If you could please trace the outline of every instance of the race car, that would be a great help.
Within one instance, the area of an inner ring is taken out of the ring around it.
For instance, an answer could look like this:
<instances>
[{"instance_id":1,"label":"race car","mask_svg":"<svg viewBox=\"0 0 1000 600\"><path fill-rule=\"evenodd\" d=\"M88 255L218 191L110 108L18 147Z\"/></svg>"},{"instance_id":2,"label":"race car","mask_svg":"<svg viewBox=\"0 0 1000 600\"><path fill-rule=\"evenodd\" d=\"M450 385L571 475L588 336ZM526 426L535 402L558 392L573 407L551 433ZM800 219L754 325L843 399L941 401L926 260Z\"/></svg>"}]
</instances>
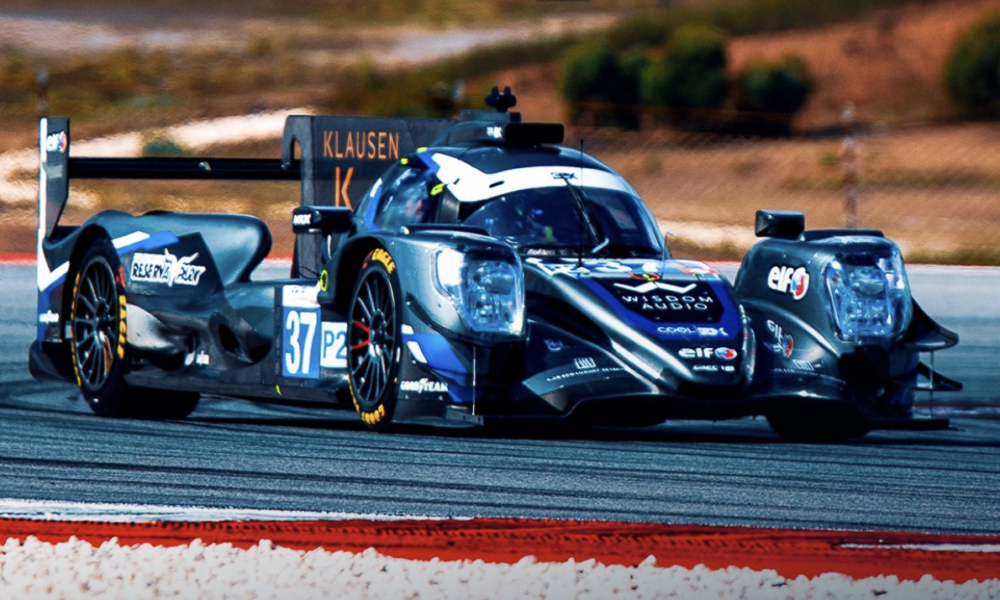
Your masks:
<instances>
[{"instance_id":1,"label":"race car","mask_svg":"<svg viewBox=\"0 0 1000 600\"><path fill-rule=\"evenodd\" d=\"M607 426L649 426L671 419L725 419L761 414L784 437L842 439L880 428L947 428L947 420L915 417L914 392L957 390L962 385L930 370L919 355L955 345L959 338L930 319L912 299L900 250L877 230L805 230L802 213L759 210L755 233L764 238L746 254L734 285L707 263L673 258L648 208L621 175L580 149L562 147L563 125L522 122L510 90L495 90L486 100L493 110L465 111L458 120L294 116L287 119L281 159L142 158L136 159L71 158L68 119L41 119L39 132L38 333L29 353L33 376L75 382L93 413L110 417L183 418L194 410L201 394L352 407L368 427L382 431L399 422L467 426L506 422L547 422ZM302 200L290 217L297 239L290 278L255 280L254 271L271 248L270 231L256 216L102 211L75 228L57 224L74 178L299 180Z\"/></svg>"}]
</instances>

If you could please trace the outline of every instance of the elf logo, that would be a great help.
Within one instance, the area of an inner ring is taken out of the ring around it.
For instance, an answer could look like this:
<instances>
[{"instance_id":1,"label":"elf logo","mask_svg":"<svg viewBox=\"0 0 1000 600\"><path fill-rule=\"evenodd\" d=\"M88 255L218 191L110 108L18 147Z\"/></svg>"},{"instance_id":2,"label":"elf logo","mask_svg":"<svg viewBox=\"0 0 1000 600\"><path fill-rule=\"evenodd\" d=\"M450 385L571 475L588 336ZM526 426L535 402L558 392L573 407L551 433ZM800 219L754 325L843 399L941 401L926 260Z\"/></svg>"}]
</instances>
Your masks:
<instances>
[{"instance_id":1,"label":"elf logo","mask_svg":"<svg viewBox=\"0 0 1000 600\"><path fill-rule=\"evenodd\" d=\"M682 358L687 359L706 359L733 360L738 356L738 352L731 348L719 347L721 348L683 348L678 351L678 355Z\"/></svg>"},{"instance_id":2,"label":"elf logo","mask_svg":"<svg viewBox=\"0 0 1000 600\"><path fill-rule=\"evenodd\" d=\"M768 275L767 283L769 288L780 293L791 294L796 301L802 299L806 294L808 290L810 277L805 267L793 267L777 265L772 267Z\"/></svg>"},{"instance_id":3,"label":"elf logo","mask_svg":"<svg viewBox=\"0 0 1000 600\"><path fill-rule=\"evenodd\" d=\"M68 139L66 131L49 134L46 138L45 144L47 152L56 152L65 153L68 146Z\"/></svg>"}]
</instances>

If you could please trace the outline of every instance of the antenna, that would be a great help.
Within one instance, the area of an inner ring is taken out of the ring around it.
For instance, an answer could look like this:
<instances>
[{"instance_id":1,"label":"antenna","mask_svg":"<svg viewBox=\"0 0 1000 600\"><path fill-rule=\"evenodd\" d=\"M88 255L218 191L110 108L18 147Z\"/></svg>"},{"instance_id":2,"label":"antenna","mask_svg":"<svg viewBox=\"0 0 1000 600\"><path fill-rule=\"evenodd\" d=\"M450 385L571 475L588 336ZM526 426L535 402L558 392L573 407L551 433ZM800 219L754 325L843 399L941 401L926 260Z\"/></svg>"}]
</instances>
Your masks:
<instances>
[{"instance_id":1,"label":"antenna","mask_svg":"<svg viewBox=\"0 0 1000 600\"><path fill-rule=\"evenodd\" d=\"M583 237L584 239L584 215L581 214L577 216L580 220L580 244L578 248L578 268L582 267ZM580 177L580 186L582 189L583 183L583 166L584 162L583 157L584 140L581 136L580 143L579 157L580 161L579 167ZM568 179L566 184L569 185Z\"/></svg>"}]
</instances>

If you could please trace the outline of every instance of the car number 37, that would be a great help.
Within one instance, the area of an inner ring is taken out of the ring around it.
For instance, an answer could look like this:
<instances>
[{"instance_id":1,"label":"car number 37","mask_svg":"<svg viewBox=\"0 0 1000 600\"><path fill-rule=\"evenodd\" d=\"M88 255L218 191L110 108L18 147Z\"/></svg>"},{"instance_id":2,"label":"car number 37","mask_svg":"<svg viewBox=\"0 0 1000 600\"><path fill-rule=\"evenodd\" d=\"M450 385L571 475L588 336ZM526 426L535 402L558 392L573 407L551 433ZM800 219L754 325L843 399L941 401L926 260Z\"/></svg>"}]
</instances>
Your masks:
<instances>
[{"instance_id":1,"label":"car number 37","mask_svg":"<svg viewBox=\"0 0 1000 600\"><path fill-rule=\"evenodd\" d=\"M282 319L283 326L282 345L283 350L282 365L282 373L283 377L314 379L318 378L320 368L346 368L346 323L321 322L320 309L284 308Z\"/></svg>"}]
</instances>

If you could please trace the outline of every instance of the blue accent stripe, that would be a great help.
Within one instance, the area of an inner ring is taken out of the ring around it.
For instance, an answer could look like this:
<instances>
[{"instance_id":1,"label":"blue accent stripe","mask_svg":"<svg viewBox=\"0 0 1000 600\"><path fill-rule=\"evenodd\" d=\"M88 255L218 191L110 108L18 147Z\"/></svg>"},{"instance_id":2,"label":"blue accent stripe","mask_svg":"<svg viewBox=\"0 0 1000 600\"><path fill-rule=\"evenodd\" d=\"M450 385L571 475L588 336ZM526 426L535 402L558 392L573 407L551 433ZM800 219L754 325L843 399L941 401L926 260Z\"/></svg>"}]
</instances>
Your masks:
<instances>
[{"instance_id":1,"label":"blue accent stripe","mask_svg":"<svg viewBox=\"0 0 1000 600\"><path fill-rule=\"evenodd\" d=\"M468 369L463 364L446 338L440 334L428 333L416 333L414 334L404 334L404 342L414 341L418 343L427 361L427 366L436 371L445 371L454 374L464 375L468 373Z\"/></svg>"}]
</instances>

